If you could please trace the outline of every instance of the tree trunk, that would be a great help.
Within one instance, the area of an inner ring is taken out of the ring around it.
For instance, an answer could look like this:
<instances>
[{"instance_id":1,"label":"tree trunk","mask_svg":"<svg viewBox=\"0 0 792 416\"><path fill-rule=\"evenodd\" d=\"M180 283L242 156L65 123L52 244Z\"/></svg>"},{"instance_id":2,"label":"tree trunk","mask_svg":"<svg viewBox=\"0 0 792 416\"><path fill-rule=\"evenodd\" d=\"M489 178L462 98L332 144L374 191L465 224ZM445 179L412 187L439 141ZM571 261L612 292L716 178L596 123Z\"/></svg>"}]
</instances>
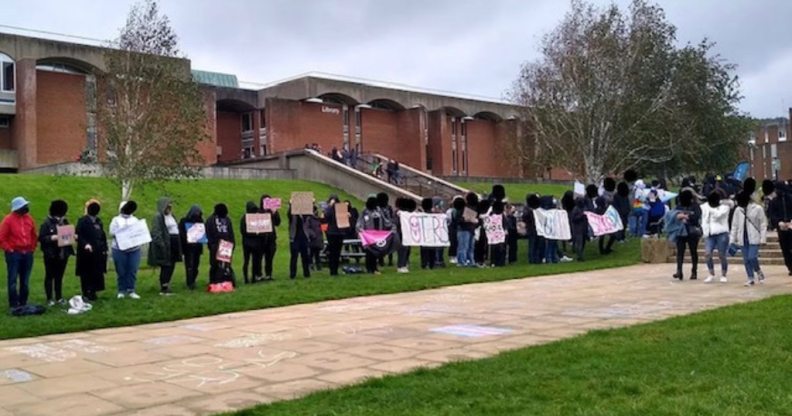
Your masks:
<instances>
[{"instance_id":1,"label":"tree trunk","mask_svg":"<svg viewBox=\"0 0 792 416\"><path fill-rule=\"evenodd\" d=\"M132 180L128 179L123 179L122 182L122 190L121 188L122 194L122 201L127 201L130 199L133 189L133 184Z\"/></svg>"}]
</instances>

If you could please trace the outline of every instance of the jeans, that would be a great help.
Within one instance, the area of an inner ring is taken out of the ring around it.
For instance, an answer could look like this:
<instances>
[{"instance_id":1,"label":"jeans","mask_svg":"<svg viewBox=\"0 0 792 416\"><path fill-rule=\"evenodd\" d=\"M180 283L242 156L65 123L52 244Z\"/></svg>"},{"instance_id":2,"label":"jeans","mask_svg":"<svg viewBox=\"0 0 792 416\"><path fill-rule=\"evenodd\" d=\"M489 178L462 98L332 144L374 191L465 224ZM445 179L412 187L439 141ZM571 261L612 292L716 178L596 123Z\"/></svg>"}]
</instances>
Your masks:
<instances>
[{"instance_id":1,"label":"jeans","mask_svg":"<svg viewBox=\"0 0 792 416\"><path fill-rule=\"evenodd\" d=\"M717 249L720 261L722 276L726 276L728 268L727 252L729 244L729 233L722 233L720 234L706 237L705 246L707 269L708 268L710 275L714 275L713 250Z\"/></svg>"},{"instance_id":2,"label":"jeans","mask_svg":"<svg viewBox=\"0 0 792 416\"><path fill-rule=\"evenodd\" d=\"M638 208L631 211L628 218L628 222L630 231L633 235L639 237L644 235L647 233L647 229L649 217L649 211L642 208Z\"/></svg>"},{"instance_id":3,"label":"jeans","mask_svg":"<svg viewBox=\"0 0 792 416\"><path fill-rule=\"evenodd\" d=\"M141 249L137 249L130 251L123 251L113 248L112 254L117 276L117 288L119 294L126 294L135 292L136 280L136 276L139 268L141 257Z\"/></svg>"},{"instance_id":4,"label":"jeans","mask_svg":"<svg viewBox=\"0 0 792 416\"><path fill-rule=\"evenodd\" d=\"M553 240L545 239L545 252L544 257L547 263L559 263L558 250L558 240Z\"/></svg>"},{"instance_id":5,"label":"jeans","mask_svg":"<svg viewBox=\"0 0 792 416\"><path fill-rule=\"evenodd\" d=\"M465 266L472 265L473 261L471 253L473 248L472 241L472 232L465 230L458 230L457 235L457 264L460 266Z\"/></svg>"},{"instance_id":6,"label":"jeans","mask_svg":"<svg viewBox=\"0 0 792 416\"><path fill-rule=\"evenodd\" d=\"M409 262L411 251L411 246L400 246L397 251L397 268L406 268L409 266Z\"/></svg>"},{"instance_id":7,"label":"jeans","mask_svg":"<svg viewBox=\"0 0 792 416\"><path fill-rule=\"evenodd\" d=\"M29 294L29 281L32 269L33 261L33 253L5 252L5 258L7 266L7 284L9 307L26 306ZM19 279L19 290L17 293L17 279Z\"/></svg>"},{"instance_id":8,"label":"jeans","mask_svg":"<svg viewBox=\"0 0 792 416\"><path fill-rule=\"evenodd\" d=\"M748 280L753 281L755 271L759 270L759 263L758 259L759 249L759 245L753 244L747 244L742 247L743 258Z\"/></svg>"}]
</instances>

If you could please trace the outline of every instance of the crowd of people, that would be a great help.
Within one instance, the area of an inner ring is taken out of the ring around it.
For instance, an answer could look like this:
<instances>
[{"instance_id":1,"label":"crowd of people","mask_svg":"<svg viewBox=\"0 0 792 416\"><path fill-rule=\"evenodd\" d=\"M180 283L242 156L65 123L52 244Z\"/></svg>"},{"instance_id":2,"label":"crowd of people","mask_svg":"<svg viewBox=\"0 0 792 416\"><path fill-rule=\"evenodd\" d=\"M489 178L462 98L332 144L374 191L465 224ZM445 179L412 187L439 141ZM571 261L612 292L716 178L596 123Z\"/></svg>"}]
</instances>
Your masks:
<instances>
[{"instance_id":1,"label":"crowd of people","mask_svg":"<svg viewBox=\"0 0 792 416\"><path fill-rule=\"evenodd\" d=\"M634 171L628 171L621 182L606 177L599 185L589 184L580 195L568 190L560 200L550 195L527 194L524 205L509 203L504 186L495 184L488 195L469 194L454 197L448 205L440 198L425 198L420 202L400 197L392 204L386 192L369 196L361 213L346 200L346 209L336 209L341 200L334 194L314 208L313 215L293 214L291 203L287 209L290 257L289 279L298 277L298 262L304 278L321 269L325 257L330 276L339 276L345 240L353 240L366 231L387 231L390 238L382 244L363 248L366 273L380 274L380 267L393 264L394 253L398 273L409 273L412 248L402 244L401 216L405 213L420 212L440 214L446 221L449 247L419 247L421 268L432 269L449 265L460 267L502 267L518 261L518 239L528 239L527 259L532 264L584 261L585 245L594 239L586 213L602 215L614 208L625 226L622 230L596 238L600 254L612 253L615 242L623 242L630 236L649 238L664 231L677 247L677 268L674 278L682 281L684 253L689 250L692 263L690 279L697 279L698 243L704 239L709 283L717 278L713 257L716 250L720 260L720 281L727 281L728 254L742 250L747 276L746 286L765 279L758 261L759 246L765 243L768 229L777 230L786 266L792 276L792 185L765 181L759 198L753 178L729 188L716 178L708 178L701 193L693 177L684 179L678 194L670 194L661 181L653 181L648 188ZM106 232L100 214L102 207L97 199L88 200L74 230L74 244L60 244L59 228L68 225L68 205L62 200L51 201L48 215L38 230L29 212L29 202L22 197L13 198L10 212L0 225L0 248L4 249L8 275L8 301L11 309L28 303L29 281L37 246L43 255L45 273L44 286L48 305L64 303L62 284L70 256L76 256L76 274L80 279L82 295L86 301L94 301L105 288L108 258L114 263L117 282L117 298L139 299L137 279L144 246L120 247L117 234L138 222L136 201L122 201ZM235 227L227 206L220 202L206 219L200 206L193 205L178 222L174 216L172 200L162 197L157 203L156 215L151 219L147 263L159 270L160 293L166 296L172 294L172 279L177 263L184 262L187 289L197 289L204 244L209 252L209 284L237 281L230 262L217 255L224 243L236 244ZM279 210L265 204L271 195L262 195L258 203L249 201L237 227L242 247L244 283L251 283L274 280L273 267L281 218ZM537 228L535 210L566 210L571 239L564 241L543 237ZM250 233L245 214L270 214L272 232ZM504 240L490 242L484 228L490 221L502 221L497 226L505 232ZM205 239L196 241L187 237L193 224L204 224Z\"/></svg>"}]
</instances>

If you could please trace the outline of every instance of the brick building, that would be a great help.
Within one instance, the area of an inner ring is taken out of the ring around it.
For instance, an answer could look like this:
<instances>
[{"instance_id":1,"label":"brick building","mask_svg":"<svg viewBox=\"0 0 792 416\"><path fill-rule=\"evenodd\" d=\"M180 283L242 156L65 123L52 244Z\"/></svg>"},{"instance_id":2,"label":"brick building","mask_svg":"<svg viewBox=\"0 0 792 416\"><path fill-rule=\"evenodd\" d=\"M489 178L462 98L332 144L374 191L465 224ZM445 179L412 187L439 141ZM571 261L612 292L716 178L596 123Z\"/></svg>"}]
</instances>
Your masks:
<instances>
[{"instance_id":1,"label":"brick building","mask_svg":"<svg viewBox=\"0 0 792 416\"><path fill-rule=\"evenodd\" d=\"M188 60L180 60L204 92L210 141L202 144L200 150L207 165L223 164L264 157L316 143L327 153L332 147L357 149L362 153L376 152L439 176L454 177L530 177L512 159L507 146L519 132L518 108L506 102L427 90L387 83L320 74L308 74L273 83L259 88L241 88L235 76L192 70ZM96 107L96 75L104 69L103 48L72 43L0 33L0 169L23 170L76 160L83 151L97 149Z\"/></svg>"},{"instance_id":2,"label":"brick building","mask_svg":"<svg viewBox=\"0 0 792 416\"><path fill-rule=\"evenodd\" d=\"M775 179L788 180L792 179L792 143L788 139L792 133L789 120L792 119L792 107L789 111L790 119L782 118L762 120L749 138L747 156L751 166L750 174L760 181L767 179Z\"/></svg>"}]
</instances>

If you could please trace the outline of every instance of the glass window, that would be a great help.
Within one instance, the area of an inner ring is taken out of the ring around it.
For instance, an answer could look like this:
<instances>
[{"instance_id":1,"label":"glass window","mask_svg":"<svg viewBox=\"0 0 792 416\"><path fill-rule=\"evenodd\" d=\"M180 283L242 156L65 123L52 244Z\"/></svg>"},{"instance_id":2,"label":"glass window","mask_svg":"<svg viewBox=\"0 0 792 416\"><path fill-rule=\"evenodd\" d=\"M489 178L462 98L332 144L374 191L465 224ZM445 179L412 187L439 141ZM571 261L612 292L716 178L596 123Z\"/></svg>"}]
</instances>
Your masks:
<instances>
[{"instance_id":1,"label":"glass window","mask_svg":"<svg viewBox=\"0 0 792 416\"><path fill-rule=\"evenodd\" d=\"M778 140L781 141L786 141L786 126L779 126L778 135Z\"/></svg>"},{"instance_id":2,"label":"glass window","mask_svg":"<svg viewBox=\"0 0 792 416\"><path fill-rule=\"evenodd\" d=\"M14 91L14 81L15 83L14 75L15 75L13 62L8 62L2 61L2 90L7 91Z\"/></svg>"},{"instance_id":3,"label":"glass window","mask_svg":"<svg viewBox=\"0 0 792 416\"><path fill-rule=\"evenodd\" d=\"M242 131L244 132L248 132L253 130L252 118L251 113L246 113L242 114Z\"/></svg>"}]
</instances>

